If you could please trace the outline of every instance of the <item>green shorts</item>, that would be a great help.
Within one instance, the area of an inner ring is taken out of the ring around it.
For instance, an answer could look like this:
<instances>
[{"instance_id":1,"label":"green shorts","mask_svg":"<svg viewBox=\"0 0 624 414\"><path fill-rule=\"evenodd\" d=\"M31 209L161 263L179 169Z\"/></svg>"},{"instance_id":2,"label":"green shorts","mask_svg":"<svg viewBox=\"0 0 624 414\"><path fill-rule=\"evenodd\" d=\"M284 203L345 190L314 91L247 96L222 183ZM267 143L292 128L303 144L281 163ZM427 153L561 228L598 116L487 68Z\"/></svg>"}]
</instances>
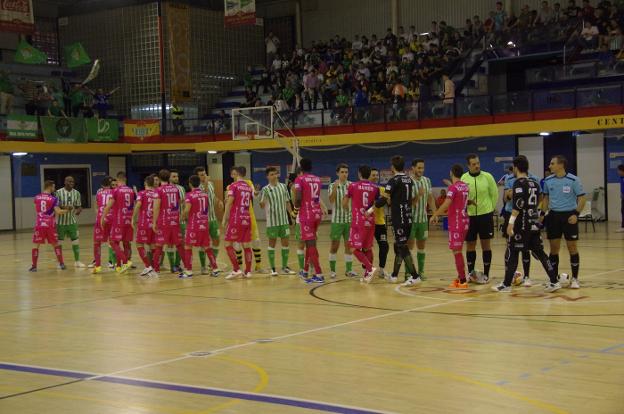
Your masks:
<instances>
[{"instance_id":1,"label":"green shorts","mask_svg":"<svg viewBox=\"0 0 624 414\"><path fill-rule=\"evenodd\" d=\"M339 241L342 237L347 242L349 238L350 228L350 223L331 223L330 238L333 241Z\"/></svg>"},{"instance_id":2,"label":"green shorts","mask_svg":"<svg viewBox=\"0 0 624 414\"><path fill-rule=\"evenodd\" d=\"M301 241L301 232L300 225L301 224L297 223L295 225L295 238L297 242Z\"/></svg>"},{"instance_id":3,"label":"green shorts","mask_svg":"<svg viewBox=\"0 0 624 414\"><path fill-rule=\"evenodd\" d=\"M268 227L266 230L266 234L269 240L270 239L284 239L289 237L290 235L290 229L288 225L278 225L280 226L276 226Z\"/></svg>"},{"instance_id":4,"label":"green shorts","mask_svg":"<svg viewBox=\"0 0 624 414\"><path fill-rule=\"evenodd\" d=\"M67 225L57 225L57 231L58 239L62 241L68 236L72 241L78 239L79 237L78 224L71 224Z\"/></svg>"},{"instance_id":5,"label":"green shorts","mask_svg":"<svg viewBox=\"0 0 624 414\"><path fill-rule=\"evenodd\" d=\"M219 222L215 220L209 222L209 232L211 240L215 240L219 239L220 233L220 229Z\"/></svg>"},{"instance_id":6,"label":"green shorts","mask_svg":"<svg viewBox=\"0 0 624 414\"><path fill-rule=\"evenodd\" d=\"M426 222L416 223L416 222L412 224L409 240L410 239L414 239L418 241L423 241L428 239L428 223Z\"/></svg>"}]
</instances>

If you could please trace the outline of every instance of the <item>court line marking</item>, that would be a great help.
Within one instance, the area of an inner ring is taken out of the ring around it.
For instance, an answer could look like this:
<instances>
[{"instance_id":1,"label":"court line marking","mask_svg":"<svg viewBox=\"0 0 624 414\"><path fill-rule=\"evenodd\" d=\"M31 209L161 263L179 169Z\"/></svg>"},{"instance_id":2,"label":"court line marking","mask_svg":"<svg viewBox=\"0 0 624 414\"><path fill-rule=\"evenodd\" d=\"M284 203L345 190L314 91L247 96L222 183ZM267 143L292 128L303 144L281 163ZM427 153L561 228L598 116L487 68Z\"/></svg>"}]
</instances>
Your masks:
<instances>
[{"instance_id":1,"label":"court line marking","mask_svg":"<svg viewBox=\"0 0 624 414\"><path fill-rule=\"evenodd\" d=\"M341 414L393 414L393 412L368 409L354 406L330 403L273 394L249 392L213 387L204 387L172 382L166 382L132 378L120 376L102 375L80 371L74 371L28 365L5 363L0 361L0 369L46 375L70 377L79 379L58 386L66 385L72 383L94 380L94 381L124 385L194 394L228 398L308 409ZM4 395L0 399L9 398ZM52 386L45 389L54 388Z\"/></svg>"},{"instance_id":2,"label":"court line marking","mask_svg":"<svg viewBox=\"0 0 624 414\"><path fill-rule=\"evenodd\" d=\"M370 362L393 367L406 368L451 380L477 386L494 392L528 404L546 411L558 414L567 414L568 412L561 408L547 402L541 401L504 388L498 385L488 383L468 377L463 375L445 371L439 369L419 366L414 364L396 360L389 358L358 354L348 352L334 351L311 347L288 344L279 344L277 345L296 349L311 353L324 354L337 357L344 357L362 361Z\"/></svg>"}]
</instances>

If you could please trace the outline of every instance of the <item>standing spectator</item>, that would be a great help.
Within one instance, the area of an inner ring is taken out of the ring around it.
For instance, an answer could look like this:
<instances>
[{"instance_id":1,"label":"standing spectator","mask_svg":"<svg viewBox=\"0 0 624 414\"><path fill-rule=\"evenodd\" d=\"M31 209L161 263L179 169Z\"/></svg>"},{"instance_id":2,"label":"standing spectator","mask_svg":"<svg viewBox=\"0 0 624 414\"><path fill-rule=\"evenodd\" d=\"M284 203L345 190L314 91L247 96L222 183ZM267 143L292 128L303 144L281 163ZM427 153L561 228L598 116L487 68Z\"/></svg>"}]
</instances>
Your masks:
<instances>
[{"instance_id":1,"label":"standing spectator","mask_svg":"<svg viewBox=\"0 0 624 414\"><path fill-rule=\"evenodd\" d=\"M551 8L549 6L548 1L542 1L542 5L541 8L538 13L537 19L535 23L538 24L544 25L548 25L551 21L553 17L553 13Z\"/></svg>"},{"instance_id":2,"label":"standing spectator","mask_svg":"<svg viewBox=\"0 0 624 414\"><path fill-rule=\"evenodd\" d=\"M355 51L359 51L362 49L363 45L362 41L360 41L360 39L359 35L356 34L354 40L352 44L352 49Z\"/></svg>"},{"instance_id":3,"label":"standing spectator","mask_svg":"<svg viewBox=\"0 0 624 414\"><path fill-rule=\"evenodd\" d=\"M66 113L64 112L63 108L60 103L56 100L52 100L50 106L47 111L47 116L54 117L67 117Z\"/></svg>"},{"instance_id":4,"label":"standing spectator","mask_svg":"<svg viewBox=\"0 0 624 414\"><path fill-rule=\"evenodd\" d=\"M621 227L615 231L619 233L620 233L624 232L624 164L620 164L617 168L620 182L620 187L621 209Z\"/></svg>"},{"instance_id":5,"label":"standing spectator","mask_svg":"<svg viewBox=\"0 0 624 414\"><path fill-rule=\"evenodd\" d=\"M174 133L179 134L184 134L184 109L176 103L175 99L171 105L170 111L173 125Z\"/></svg>"},{"instance_id":6,"label":"standing spectator","mask_svg":"<svg viewBox=\"0 0 624 414\"><path fill-rule=\"evenodd\" d=\"M503 3L499 0L496 4L496 8L494 16L494 30L497 32L501 32L505 28L507 19L507 15L503 7Z\"/></svg>"},{"instance_id":7,"label":"standing spectator","mask_svg":"<svg viewBox=\"0 0 624 414\"><path fill-rule=\"evenodd\" d=\"M593 22L595 18L595 9L590 5L590 1L588 0L583 0L582 3L582 13L583 19L587 20L593 23Z\"/></svg>"},{"instance_id":8,"label":"standing spectator","mask_svg":"<svg viewBox=\"0 0 624 414\"><path fill-rule=\"evenodd\" d=\"M320 86L320 81L317 70L313 67L304 80L304 89L309 110L316 110L317 108L318 99Z\"/></svg>"},{"instance_id":9,"label":"standing spectator","mask_svg":"<svg viewBox=\"0 0 624 414\"><path fill-rule=\"evenodd\" d=\"M440 191L440 195L437 197L436 202L436 208L439 208L444 202L447 196L447 192L446 189L441 189Z\"/></svg>"},{"instance_id":10,"label":"standing spectator","mask_svg":"<svg viewBox=\"0 0 624 414\"><path fill-rule=\"evenodd\" d=\"M10 80L8 72L4 70L0 70L0 114L9 115L11 114L14 97L14 87L12 81Z\"/></svg>"},{"instance_id":11,"label":"standing spectator","mask_svg":"<svg viewBox=\"0 0 624 414\"><path fill-rule=\"evenodd\" d=\"M38 97L37 85L31 80L27 80L23 79L21 83L17 87L22 91L23 97L25 104L25 111L27 115L37 115L37 95Z\"/></svg>"},{"instance_id":12,"label":"standing spectator","mask_svg":"<svg viewBox=\"0 0 624 414\"><path fill-rule=\"evenodd\" d=\"M85 87L89 93L93 96L93 108L96 114L97 118L102 119L107 118L107 112L110 107L109 100L112 95L120 89L119 87L116 88L107 93L105 93L103 89L99 88L94 92L89 89Z\"/></svg>"},{"instance_id":13,"label":"standing spectator","mask_svg":"<svg viewBox=\"0 0 624 414\"><path fill-rule=\"evenodd\" d=\"M280 44L279 38L270 31L268 35L265 39L266 48L267 62L267 66L271 66L275 57L278 52Z\"/></svg>"},{"instance_id":14,"label":"standing spectator","mask_svg":"<svg viewBox=\"0 0 624 414\"><path fill-rule=\"evenodd\" d=\"M444 116L453 116L453 110L455 98L455 85L453 81L449 77L446 73L442 75L443 87L443 93L442 93L444 108Z\"/></svg>"},{"instance_id":15,"label":"standing spectator","mask_svg":"<svg viewBox=\"0 0 624 414\"><path fill-rule=\"evenodd\" d=\"M78 83L74 83L69 94L70 103L71 111L71 116L78 117L83 108L85 100L85 95L83 91L83 87Z\"/></svg>"}]
</instances>

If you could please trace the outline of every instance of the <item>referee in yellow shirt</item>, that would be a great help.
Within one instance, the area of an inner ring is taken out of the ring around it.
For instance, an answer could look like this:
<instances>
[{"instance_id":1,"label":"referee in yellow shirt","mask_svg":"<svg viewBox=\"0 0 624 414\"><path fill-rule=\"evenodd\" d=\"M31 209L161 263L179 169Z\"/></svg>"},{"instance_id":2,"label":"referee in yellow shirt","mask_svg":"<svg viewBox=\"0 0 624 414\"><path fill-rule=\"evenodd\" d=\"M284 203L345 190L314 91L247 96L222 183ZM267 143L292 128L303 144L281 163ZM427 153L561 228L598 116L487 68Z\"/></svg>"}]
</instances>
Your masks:
<instances>
[{"instance_id":1,"label":"referee in yellow shirt","mask_svg":"<svg viewBox=\"0 0 624 414\"><path fill-rule=\"evenodd\" d=\"M385 278L386 276L385 266L389 250L389 245L387 239L387 228L385 218L385 207L375 208L375 236L379 249L379 263L380 277ZM379 182L379 170L372 167L371 171L370 182L378 184ZM384 191L384 187L380 186L380 195L383 195Z\"/></svg>"}]
</instances>

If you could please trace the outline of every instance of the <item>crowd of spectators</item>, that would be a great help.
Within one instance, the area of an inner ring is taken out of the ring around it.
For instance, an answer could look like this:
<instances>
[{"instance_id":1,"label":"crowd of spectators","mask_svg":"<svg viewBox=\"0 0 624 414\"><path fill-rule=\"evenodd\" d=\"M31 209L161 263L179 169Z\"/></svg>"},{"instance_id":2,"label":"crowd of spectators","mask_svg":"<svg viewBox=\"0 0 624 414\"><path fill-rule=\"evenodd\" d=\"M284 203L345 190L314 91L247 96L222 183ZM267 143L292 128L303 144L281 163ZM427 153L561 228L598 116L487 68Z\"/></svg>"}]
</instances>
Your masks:
<instances>
[{"instance_id":1,"label":"crowd of spectators","mask_svg":"<svg viewBox=\"0 0 624 414\"><path fill-rule=\"evenodd\" d=\"M354 117L367 112L357 110L374 104L388 104L392 117L402 118L420 102L438 99L440 111L447 114L452 108L455 94L453 81L448 80L464 52L473 48L478 49L515 48L536 43L562 41L578 51L600 49L601 59L615 58L614 51L624 57L622 27L624 14L620 13L620 5L610 1L601 1L594 7L589 0L569 0L564 7L558 2L543 1L539 9L533 10L526 4L517 16L513 11L506 12L501 1L495 2L495 7L483 21L479 15L466 19L464 28L455 28L443 21L433 21L428 31L420 34L413 25L406 29L400 26L396 34L389 28L383 37L357 35L351 41L337 35L326 41L315 41L307 49L297 46L290 56L280 52L280 40L271 32L266 39L267 65L259 80L255 78L251 66L245 78L246 100L243 106L250 107L275 104L279 112L296 112L319 109L331 110L332 118L337 119L353 113ZM272 97L263 101L260 93ZM345 108L354 107L353 112Z\"/></svg>"}]
</instances>

